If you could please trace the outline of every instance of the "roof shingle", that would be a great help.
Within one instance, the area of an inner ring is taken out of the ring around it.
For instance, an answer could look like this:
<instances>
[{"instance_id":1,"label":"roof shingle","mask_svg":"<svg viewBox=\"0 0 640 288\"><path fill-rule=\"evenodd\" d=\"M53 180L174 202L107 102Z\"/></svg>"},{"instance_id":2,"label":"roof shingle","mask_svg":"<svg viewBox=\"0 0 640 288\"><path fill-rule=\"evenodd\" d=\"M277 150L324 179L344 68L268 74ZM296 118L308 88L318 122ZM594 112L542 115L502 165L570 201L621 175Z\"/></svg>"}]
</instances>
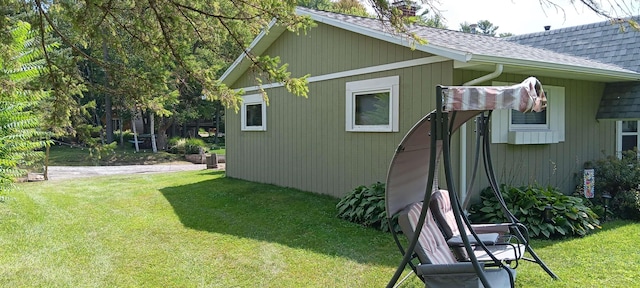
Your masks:
<instances>
[{"instance_id":1,"label":"roof shingle","mask_svg":"<svg viewBox=\"0 0 640 288\"><path fill-rule=\"evenodd\" d=\"M569 53L565 54L538 48L529 43L520 43L514 39L507 41L502 38L493 37L479 34L473 34L444 29L440 29L417 25L409 26L409 31L428 41L427 45L431 45L452 50L463 51L469 54L499 58L533 61L545 63L549 63L607 70L621 72L633 72L616 65L603 63L585 58L573 56ZM373 31L392 34L391 28L379 19L369 18L308 9L299 7L298 10L309 14L322 16L365 28ZM562 41L556 45L567 45L566 41Z\"/></svg>"}]
</instances>

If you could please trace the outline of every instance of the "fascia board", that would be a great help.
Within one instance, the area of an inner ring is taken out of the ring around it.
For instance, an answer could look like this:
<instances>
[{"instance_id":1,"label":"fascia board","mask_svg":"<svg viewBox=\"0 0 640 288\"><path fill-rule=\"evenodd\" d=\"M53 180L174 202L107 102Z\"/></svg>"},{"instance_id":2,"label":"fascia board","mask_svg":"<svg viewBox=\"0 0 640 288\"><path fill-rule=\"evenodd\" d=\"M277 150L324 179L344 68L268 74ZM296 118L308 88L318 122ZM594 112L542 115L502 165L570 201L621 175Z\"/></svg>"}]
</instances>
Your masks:
<instances>
[{"instance_id":1,"label":"fascia board","mask_svg":"<svg viewBox=\"0 0 640 288\"><path fill-rule=\"evenodd\" d=\"M277 19L273 18L266 28L262 30L245 51L258 55L264 52L287 28L280 26L276 26ZM246 54L243 51L223 74L219 79L223 83L227 85L231 85L248 69L251 64Z\"/></svg>"},{"instance_id":2,"label":"fascia board","mask_svg":"<svg viewBox=\"0 0 640 288\"><path fill-rule=\"evenodd\" d=\"M640 73L631 71L627 72L621 71L616 71L598 68L592 68L580 66L561 64L546 62L527 60L490 56L480 55L474 54L469 61L476 62L489 63L493 64L498 63L506 65L523 66L534 68L545 69L575 73L588 74L616 78L622 80L640 81Z\"/></svg>"}]
</instances>

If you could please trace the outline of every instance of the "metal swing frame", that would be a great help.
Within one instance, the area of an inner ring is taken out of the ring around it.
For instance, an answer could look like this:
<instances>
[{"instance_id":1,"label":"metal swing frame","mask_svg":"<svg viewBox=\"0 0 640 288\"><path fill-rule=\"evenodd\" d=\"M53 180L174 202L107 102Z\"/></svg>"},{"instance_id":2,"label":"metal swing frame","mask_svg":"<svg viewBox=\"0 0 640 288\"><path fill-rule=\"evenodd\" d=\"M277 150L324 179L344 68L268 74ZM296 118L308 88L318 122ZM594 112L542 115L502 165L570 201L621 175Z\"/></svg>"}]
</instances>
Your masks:
<instances>
[{"instance_id":1,"label":"metal swing frame","mask_svg":"<svg viewBox=\"0 0 640 288\"><path fill-rule=\"evenodd\" d=\"M410 261L415 257L414 253L428 210L432 190L437 180L436 172L440 153L442 153L445 178L457 226L460 231L464 231L466 226L472 234L461 233L460 236L477 276L484 287L492 287L483 270L483 266L474 254L469 236L474 236L476 244L483 248L491 257L494 265L507 270L512 288L514 286L515 278L511 271L490 253L472 228L470 223L463 211L453 179L450 144L450 137L461 125L479 115L480 127L478 137L484 141L477 141L476 154L476 159L471 186L472 188L477 169L479 148L482 142L484 168L490 185L511 224L521 229L511 229L515 237L524 244L525 249L534 259L522 258L536 263L553 279L559 279L537 255L529 245L527 230L507 207L498 186L492 166L487 124L491 115L491 110L446 111L443 101L444 92L450 87L442 86L436 86L436 110L427 115L416 124L405 137L397 149L389 173L388 185L392 174L393 164L398 154L403 153L408 146L420 144L408 143L414 133L429 133L421 138L429 138L428 172L423 170L417 172L427 172L426 188L423 197L414 197L406 202L421 200L424 204L414 233L405 249L399 240L396 232L392 229L393 237L403 257L395 273L386 287L394 287L406 266L409 265L417 276L417 266ZM391 204L387 203L386 207L389 223L392 224L392 219L398 207L391 208ZM390 194L386 194L386 199L389 203ZM485 111L490 111L487 117ZM465 205L468 199L464 199ZM428 127L429 131L424 131Z\"/></svg>"}]
</instances>

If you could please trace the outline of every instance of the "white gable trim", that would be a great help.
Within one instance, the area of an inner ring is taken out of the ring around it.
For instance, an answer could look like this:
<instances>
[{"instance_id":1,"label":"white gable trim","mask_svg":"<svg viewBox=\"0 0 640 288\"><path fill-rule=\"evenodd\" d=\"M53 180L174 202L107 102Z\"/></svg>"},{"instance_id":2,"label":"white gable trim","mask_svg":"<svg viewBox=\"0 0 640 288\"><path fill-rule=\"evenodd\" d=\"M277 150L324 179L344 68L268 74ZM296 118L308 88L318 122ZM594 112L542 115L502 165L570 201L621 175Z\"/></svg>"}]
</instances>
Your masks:
<instances>
[{"instance_id":1,"label":"white gable trim","mask_svg":"<svg viewBox=\"0 0 640 288\"><path fill-rule=\"evenodd\" d=\"M275 25L277 23L277 19L273 18L270 22L266 28L262 30L245 51L248 51L252 53L260 53L264 51L254 51L254 50L266 36L271 36L271 40L263 44L268 44L267 47L281 34L287 29L281 27L278 29L272 29ZM247 59L247 54L243 51L227 70L223 74L219 79L220 82L225 82L230 75L237 70L238 66L245 60ZM235 79L231 79L231 82L236 81L240 74L244 72L243 70L241 73L236 72L238 75L235 76Z\"/></svg>"},{"instance_id":2,"label":"white gable trim","mask_svg":"<svg viewBox=\"0 0 640 288\"><path fill-rule=\"evenodd\" d=\"M435 63L448 61L448 58L439 56L431 56L422 58L391 63L344 71L309 77L308 79L308 83L318 82L336 79L373 73L405 68L430 64ZM270 83L261 86L264 89L275 88L285 86L281 83ZM236 91L242 90L246 92L256 91L260 89L260 86L252 86L236 89Z\"/></svg>"}]
</instances>

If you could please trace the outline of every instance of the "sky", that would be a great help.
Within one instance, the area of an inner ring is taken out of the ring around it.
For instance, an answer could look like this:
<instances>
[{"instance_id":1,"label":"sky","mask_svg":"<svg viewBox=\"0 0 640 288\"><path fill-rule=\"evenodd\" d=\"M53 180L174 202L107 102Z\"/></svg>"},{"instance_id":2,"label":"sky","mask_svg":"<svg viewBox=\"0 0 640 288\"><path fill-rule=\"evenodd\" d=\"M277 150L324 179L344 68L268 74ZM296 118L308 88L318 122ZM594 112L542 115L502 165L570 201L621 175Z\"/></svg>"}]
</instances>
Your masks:
<instances>
[{"instance_id":1,"label":"sky","mask_svg":"<svg viewBox=\"0 0 640 288\"><path fill-rule=\"evenodd\" d=\"M569 0L550 0L564 8L564 13L551 7L545 7L541 5L539 0L439 0L440 4L435 4L445 18L448 28L452 30L459 30L461 22L475 23L480 20L488 20L498 27L497 34L509 32L517 35L544 31L544 26L550 25L552 29L557 29L591 23L606 21L604 17L597 15L581 3L571 4ZM640 8L634 6L631 10L636 15L640 14ZM603 0L603 6L613 0ZM628 2L634 2L639 5L637 0L628 0ZM623 13L618 15L628 16Z\"/></svg>"}]
</instances>

